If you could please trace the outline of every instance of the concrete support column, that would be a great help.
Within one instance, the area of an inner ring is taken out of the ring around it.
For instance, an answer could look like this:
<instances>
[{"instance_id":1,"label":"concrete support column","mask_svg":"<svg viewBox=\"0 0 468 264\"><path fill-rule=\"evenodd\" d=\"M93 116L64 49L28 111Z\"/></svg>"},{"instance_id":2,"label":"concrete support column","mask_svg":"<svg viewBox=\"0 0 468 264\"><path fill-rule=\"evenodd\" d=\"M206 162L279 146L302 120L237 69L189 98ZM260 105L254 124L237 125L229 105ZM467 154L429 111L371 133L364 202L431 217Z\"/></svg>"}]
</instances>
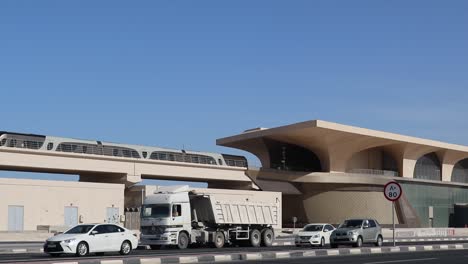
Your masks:
<instances>
[{"instance_id":1,"label":"concrete support column","mask_svg":"<svg viewBox=\"0 0 468 264\"><path fill-rule=\"evenodd\" d=\"M402 175L400 176L407 178L412 178L414 177L414 173L415 167L417 160L413 159L411 159L403 158Z\"/></svg>"},{"instance_id":2,"label":"concrete support column","mask_svg":"<svg viewBox=\"0 0 468 264\"><path fill-rule=\"evenodd\" d=\"M454 166L454 164L444 163L442 165L442 181L449 182L451 181L452 174Z\"/></svg>"}]
</instances>

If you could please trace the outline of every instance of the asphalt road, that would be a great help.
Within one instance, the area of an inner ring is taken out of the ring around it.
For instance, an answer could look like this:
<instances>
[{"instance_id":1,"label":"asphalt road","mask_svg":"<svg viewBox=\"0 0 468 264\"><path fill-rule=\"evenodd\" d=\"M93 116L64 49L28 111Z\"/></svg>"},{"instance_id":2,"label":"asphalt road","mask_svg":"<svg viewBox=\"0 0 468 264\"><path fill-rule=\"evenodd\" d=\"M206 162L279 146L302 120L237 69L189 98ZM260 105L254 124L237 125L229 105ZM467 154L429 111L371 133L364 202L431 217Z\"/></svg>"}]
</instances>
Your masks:
<instances>
[{"instance_id":1,"label":"asphalt road","mask_svg":"<svg viewBox=\"0 0 468 264\"><path fill-rule=\"evenodd\" d=\"M343 264L438 264L442 263L459 264L464 264L468 263L468 250L450 250L447 251L412 252L383 254L363 255L334 256L307 258L302 258L278 260L266 260L246 261L230 262L237 264L270 263L273 264L320 264L324 263Z\"/></svg>"},{"instance_id":2,"label":"asphalt road","mask_svg":"<svg viewBox=\"0 0 468 264\"><path fill-rule=\"evenodd\" d=\"M228 247L220 249L204 247L200 248L191 248L184 250L180 250L173 248L157 250L135 250L128 256L122 256L117 253L106 253L105 255L106 259L111 258L115 258L119 259L124 258L147 257L178 256L191 255L214 254L257 252L271 251L276 252L307 249L313 249L316 247L304 247L298 248L294 246L277 246L279 247L262 248L240 247ZM22 253L20 254L0 254L0 263L24 262L33 261L64 261L77 260L74 256L51 257L47 254L41 253ZM398 243L398 245L445 244L456 243L455 242L442 241L438 242L431 242L423 243L419 242L407 243ZM92 254L83 258L92 260L93 259L100 259L103 257ZM365 245L365 247L374 247L371 245ZM466 258L464 263L468 263L468 258ZM391 245L391 243L386 243L387 247Z\"/></svg>"}]
</instances>

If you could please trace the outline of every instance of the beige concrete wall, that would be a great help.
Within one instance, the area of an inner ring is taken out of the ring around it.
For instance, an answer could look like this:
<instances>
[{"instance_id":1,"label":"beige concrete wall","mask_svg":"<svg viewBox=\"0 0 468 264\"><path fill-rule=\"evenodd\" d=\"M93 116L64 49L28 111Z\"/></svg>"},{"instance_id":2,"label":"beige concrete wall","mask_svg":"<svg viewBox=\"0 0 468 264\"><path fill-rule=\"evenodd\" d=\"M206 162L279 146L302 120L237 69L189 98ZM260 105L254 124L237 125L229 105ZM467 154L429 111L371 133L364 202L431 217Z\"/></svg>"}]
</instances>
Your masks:
<instances>
[{"instance_id":1,"label":"beige concrete wall","mask_svg":"<svg viewBox=\"0 0 468 264\"><path fill-rule=\"evenodd\" d=\"M348 162L347 166L347 170L358 169L367 169L382 170L383 165L382 164L382 160L383 154L382 150L378 149L369 149L371 150L367 150L356 153Z\"/></svg>"},{"instance_id":2,"label":"beige concrete wall","mask_svg":"<svg viewBox=\"0 0 468 264\"><path fill-rule=\"evenodd\" d=\"M309 222L326 222L334 224L340 223L349 218L361 218L365 217L374 218L382 224L392 224L392 206L390 202L385 199L381 191L373 190L367 190L365 188L347 189L341 189L325 191L309 189L303 197L303 201L305 212ZM395 220L396 224L399 224L398 219Z\"/></svg>"},{"instance_id":3,"label":"beige concrete wall","mask_svg":"<svg viewBox=\"0 0 468 264\"><path fill-rule=\"evenodd\" d=\"M54 181L11 179L0 178L0 231L8 231L8 205L15 205L24 206L24 230L36 230L38 225L64 226L64 206L74 206L78 207L78 215L82 217L84 223L101 223L106 220L106 207L115 207L119 208L119 214L123 214L124 210L124 184L110 184Z\"/></svg>"}]
</instances>

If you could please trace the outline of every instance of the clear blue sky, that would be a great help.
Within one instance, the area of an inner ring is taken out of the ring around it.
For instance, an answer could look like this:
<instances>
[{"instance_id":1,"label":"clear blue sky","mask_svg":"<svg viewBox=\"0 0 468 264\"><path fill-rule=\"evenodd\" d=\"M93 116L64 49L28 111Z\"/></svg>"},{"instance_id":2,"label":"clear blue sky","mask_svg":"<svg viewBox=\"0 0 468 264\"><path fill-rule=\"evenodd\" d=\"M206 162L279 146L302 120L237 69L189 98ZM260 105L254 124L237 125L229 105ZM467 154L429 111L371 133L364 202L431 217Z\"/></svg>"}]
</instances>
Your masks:
<instances>
[{"instance_id":1,"label":"clear blue sky","mask_svg":"<svg viewBox=\"0 0 468 264\"><path fill-rule=\"evenodd\" d=\"M313 119L320 119L468 145L468 1L162 1L0 1L0 96L1 130L6 130L168 147L220 152L242 153L216 146L214 139L235 134L252 127L270 127Z\"/></svg>"}]
</instances>

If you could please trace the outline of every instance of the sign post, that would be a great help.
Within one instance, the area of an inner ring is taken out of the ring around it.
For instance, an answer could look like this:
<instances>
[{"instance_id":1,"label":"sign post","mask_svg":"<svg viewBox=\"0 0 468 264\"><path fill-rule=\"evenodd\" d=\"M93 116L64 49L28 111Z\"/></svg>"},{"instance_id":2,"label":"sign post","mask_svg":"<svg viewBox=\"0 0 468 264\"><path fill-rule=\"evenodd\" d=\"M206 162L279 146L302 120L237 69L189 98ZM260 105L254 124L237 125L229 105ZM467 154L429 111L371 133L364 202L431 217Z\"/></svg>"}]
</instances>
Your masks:
<instances>
[{"instance_id":1,"label":"sign post","mask_svg":"<svg viewBox=\"0 0 468 264\"><path fill-rule=\"evenodd\" d=\"M396 244L395 239L395 219L394 215L395 209L395 201L396 201L400 198L402 194L402 190L401 185L394 181L391 181L386 184L384 188L384 195L386 199L392 202L392 215L393 235L393 246L397 245Z\"/></svg>"},{"instance_id":2,"label":"sign post","mask_svg":"<svg viewBox=\"0 0 468 264\"><path fill-rule=\"evenodd\" d=\"M295 225L297 221L297 217L293 217L292 219L293 223L293 235L295 230Z\"/></svg>"}]
</instances>

